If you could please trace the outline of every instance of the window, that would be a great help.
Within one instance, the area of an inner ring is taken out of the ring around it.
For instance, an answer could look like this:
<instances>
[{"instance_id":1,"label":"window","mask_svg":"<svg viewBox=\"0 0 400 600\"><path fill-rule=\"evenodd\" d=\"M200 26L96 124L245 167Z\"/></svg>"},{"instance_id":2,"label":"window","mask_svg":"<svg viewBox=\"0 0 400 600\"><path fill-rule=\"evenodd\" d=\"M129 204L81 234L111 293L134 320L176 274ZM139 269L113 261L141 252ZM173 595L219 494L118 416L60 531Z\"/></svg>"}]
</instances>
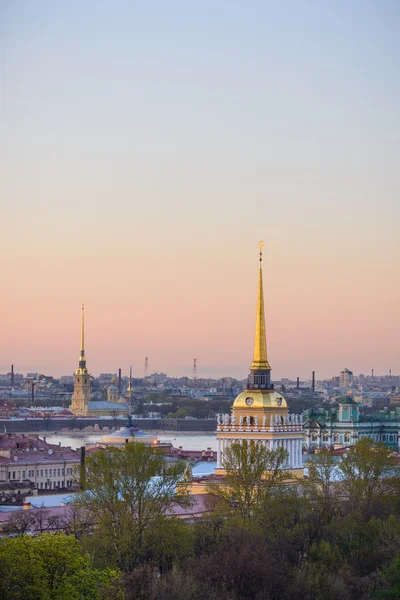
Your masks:
<instances>
[{"instance_id":1,"label":"window","mask_svg":"<svg viewBox=\"0 0 400 600\"><path fill-rule=\"evenodd\" d=\"M53 469L53 476L56 476L56 469Z\"/></svg>"},{"instance_id":2,"label":"window","mask_svg":"<svg viewBox=\"0 0 400 600\"><path fill-rule=\"evenodd\" d=\"M43 477L43 470L40 471L40 476Z\"/></svg>"},{"instance_id":3,"label":"window","mask_svg":"<svg viewBox=\"0 0 400 600\"><path fill-rule=\"evenodd\" d=\"M57 475L60 476L60 469L57 470Z\"/></svg>"},{"instance_id":4,"label":"window","mask_svg":"<svg viewBox=\"0 0 400 600\"><path fill-rule=\"evenodd\" d=\"M25 479L26 473L26 471L23 471L22 474L23 479Z\"/></svg>"},{"instance_id":5,"label":"window","mask_svg":"<svg viewBox=\"0 0 400 600\"><path fill-rule=\"evenodd\" d=\"M43 482L41 482L40 485L41 489L43 489Z\"/></svg>"},{"instance_id":6,"label":"window","mask_svg":"<svg viewBox=\"0 0 400 600\"><path fill-rule=\"evenodd\" d=\"M391 442L395 441L393 439L393 435L390 435L389 437L389 441Z\"/></svg>"},{"instance_id":7,"label":"window","mask_svg":"<svg viewBox=\"0 0 400 600\"><path fill-rule=\"evenodd\" d=\"M14 471L12 474L12 478L14 481L16 477L16 473Z\"/></svg>"},{"instance_id":8,"label":"window","mask_svg":"<svg viewBox=\"0 0 400 600\"><path fill-rule=\"evenodd\" d=\"M48 473L47 469L45 469L45 475L47 478Z\"/></svg>"},{"instance_id":9,"label":"window","mask_svg":"<svg viewBox=\"0 0 400 600\"><path fill-rule=\"evenodd\" d=\"M382 436L382 441L386 441L387 437L384 433Z\"/></svg>"},{"instance_id":10,"label":"window","mask_svg":"<svg viewBox=\"0 0 400 600\"><path fill-rule=\"evenodd\" d=\"M65 473L63 472L65 471L63 467L62 472L63 477Z\"/></svg>"}]
</instances>

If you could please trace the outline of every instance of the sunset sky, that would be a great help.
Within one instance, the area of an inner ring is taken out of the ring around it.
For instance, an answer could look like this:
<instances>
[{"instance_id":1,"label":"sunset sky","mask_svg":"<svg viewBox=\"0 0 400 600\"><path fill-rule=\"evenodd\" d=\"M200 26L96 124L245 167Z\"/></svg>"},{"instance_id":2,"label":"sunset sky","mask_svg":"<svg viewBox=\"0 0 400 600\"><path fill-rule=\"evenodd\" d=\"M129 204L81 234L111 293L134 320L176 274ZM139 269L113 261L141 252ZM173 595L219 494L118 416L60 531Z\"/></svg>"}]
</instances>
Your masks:
<instances>
[{"instance_id":1,"label":"sunset sky","mask_svg":"<svg viewBox=\"0 0 400 600\"><path fill-rule=\"evenodd\" d=\"M55 375L73 374L79 355L81 301L86 307L86 355L91 374L133 368L134 376L143 376L146 355L151 371L191 376L193 357L197 358L198 376L246 376L251 361L255 318L259 239L265 242L264 274L268 345L273 380L283 377L331 377L347 366L356 373L400 373L400 3L396 0L352 0L285 2L220 0L67 2L2 0L0 7L0 212L1 223L0 372L8 371L12 362L18 372L37 371Z\"/></svg>"}]
</instances>

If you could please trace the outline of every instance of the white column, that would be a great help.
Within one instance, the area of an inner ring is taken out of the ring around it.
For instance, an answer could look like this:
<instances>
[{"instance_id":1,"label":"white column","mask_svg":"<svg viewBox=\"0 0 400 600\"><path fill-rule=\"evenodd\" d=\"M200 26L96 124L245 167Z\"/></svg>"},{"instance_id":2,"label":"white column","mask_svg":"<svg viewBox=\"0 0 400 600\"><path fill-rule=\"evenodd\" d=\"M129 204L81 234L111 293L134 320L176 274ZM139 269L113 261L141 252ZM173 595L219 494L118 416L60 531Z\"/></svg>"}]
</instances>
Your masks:
<instances>
[{"instance_id":1,"label":"white column","mask_svg":"<svg viewBox=\"0 0 400 600\"><path fill-rule=\"evenodd\" d=\"M221 454L220 441L221 440L217 439L217 468L220 468L221 466Z\"/></svg>"}]
</instances>

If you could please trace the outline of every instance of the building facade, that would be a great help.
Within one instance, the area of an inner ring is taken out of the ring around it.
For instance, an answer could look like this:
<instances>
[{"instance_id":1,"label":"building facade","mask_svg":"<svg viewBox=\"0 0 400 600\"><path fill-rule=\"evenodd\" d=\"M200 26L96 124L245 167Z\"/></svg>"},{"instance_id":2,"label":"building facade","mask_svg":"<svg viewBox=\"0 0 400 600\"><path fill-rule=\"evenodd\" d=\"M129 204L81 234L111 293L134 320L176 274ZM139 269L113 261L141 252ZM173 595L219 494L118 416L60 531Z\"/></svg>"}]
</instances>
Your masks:
<instances>
[{"instance_id":1,"label":"building facade","mask_svg":"<svg viewBox=\"0 0 400 600\"><path fill-rule=\"evenodd\" d=\"M353 372L346 368L340 373L340 379L339 384L341 388L347 388L352 386L353 382Z\"/></svg>"},{"instance_id":2,"label":"building facade","mask_svg":"<svg viewBox=\"0 0 400 600\"><path fill-rule=\"evenodd\" d=\"M261 444L271 451L282 447L288 454L286 469L295 471L302 472L302 416L290 414L286 400L281 392L275 391L271 379L271 369L267 356L262 267L262 253L263 243L260 241L258 292L256 318L256 325L253 360L246 389L238 395L233 404L231 414L218 415L217 424L217 465L216 474L224 475L224 455L227 449L234 442L247 441L250 452L253 444Z\"/></svg>"},{"instance_id":3,"label":"building facade","mask_svg":"<svg viewBox=\"0 0 400 600\"><path fill-rule=\"evenodd\" d=\"M91 401L91 397L90 376L86 364L84 344L84 307L82 304L81 342L81 349L80 353L79 364L74 376L74 390L69 409L75 416L116 416L129 414L129 408L123 399L119 399L118 389L115 385L115 380L113 380L111 385L107 391L107 401Z\"/></svg>"},{"instance_id":4,"label":"building facade","mask_svg":"<svg viewBox=\"0 0 400 600\"><path fill-rule=\"evenodd\" d=\"M304 412L304 433L303 446L306 451L311 452L321 448L335 449L353 445L361 438L368 437L377 442L383 442L395 451L400 450L400 407L392 411L385 409L376 413L362 414L359 406L350 396L339 402L339 407L328 410L321 408L313 408Z\"/></svg>"},{"instance_id":5,"label":"building facade","mask_svg":"<svg viewBox=\"0 0 400 600\"><path fill-rule=\"evenodd\" d=\"M34 437L20 434L5 434L0 436L0 483L13 483L16 490L21 486L21 490L28 485L32 488L54 490L71 487L77 478L77 468L80 463L80 454L70 448L64 448L54 445L48 444L44 441Z\"/></svg>"},{"instance_id":6,"label":"building facade","mask_svg":"<svg viewBox=\"0 0 400 600\"><path fill-rule=\"evenodd\" d=\"M84 305L82 305L81 341L81 348L79 360L79 365L74 376L74 389L69 410L77 416L87 416L87 408L90 402L90 396L91 392L90 383L90 376L87 369L84 346Z\"/></svg>"}]
</instances>

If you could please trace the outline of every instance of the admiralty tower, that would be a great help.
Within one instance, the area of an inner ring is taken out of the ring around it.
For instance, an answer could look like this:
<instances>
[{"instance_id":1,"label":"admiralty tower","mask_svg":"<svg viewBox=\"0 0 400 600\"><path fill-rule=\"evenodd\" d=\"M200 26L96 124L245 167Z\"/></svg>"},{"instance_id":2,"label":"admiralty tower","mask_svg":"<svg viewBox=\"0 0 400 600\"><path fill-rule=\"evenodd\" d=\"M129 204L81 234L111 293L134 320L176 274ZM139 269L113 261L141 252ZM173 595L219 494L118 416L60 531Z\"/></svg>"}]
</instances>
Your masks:
<instances>
[{"instance_id":1,"label":"admiralty tower","mask_svg":"<svg viewBox=\"0 0 400 600\"><path fill-rule=\"evenodd\" d=\"M217 463L216 474L224 474L223 463L224 453L229 445L237 441L248 440L250 449L256 443L265 445L270 451L281 447L288 452L287 470L294 471L299 474L302 469L302 442L303 436L301 416L289 414L287 402L282 393L275 391L271 379L271 369L267 355L266 333L264 305L262 261L264 243L259 242L259 262L258 291L253 361L251 365L247 388L237 396L233 404L231 414L218 415L217 432Z\"/></svg>"}]
</instances>

